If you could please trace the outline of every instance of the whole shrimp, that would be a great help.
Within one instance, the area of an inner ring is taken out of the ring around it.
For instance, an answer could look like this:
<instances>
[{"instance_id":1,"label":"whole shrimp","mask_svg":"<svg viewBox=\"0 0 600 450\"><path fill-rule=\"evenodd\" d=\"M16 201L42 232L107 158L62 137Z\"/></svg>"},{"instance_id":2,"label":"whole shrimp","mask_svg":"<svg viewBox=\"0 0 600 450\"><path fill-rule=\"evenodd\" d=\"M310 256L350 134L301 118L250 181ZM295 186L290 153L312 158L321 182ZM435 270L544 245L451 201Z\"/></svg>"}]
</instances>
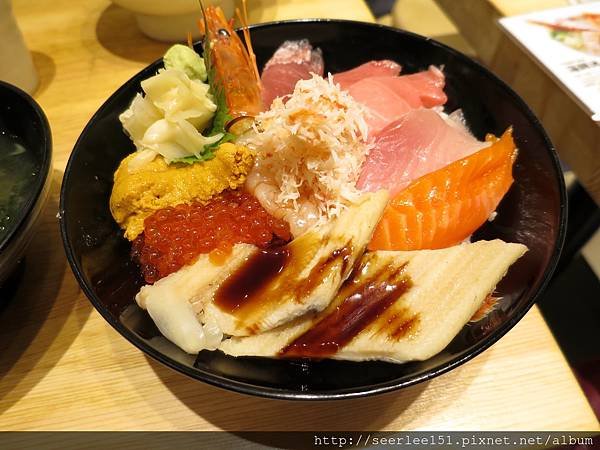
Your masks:
<instances>
[{"instance_id":1,"label":"whole shrimp","mask_svg":"<svg viewBox=\"0 0 600 450\"><path fill-rule=\"evenodd\" d=\"M244 16L236 9L239 19L243 26L245 46L233 28L233 19L227 21L221 8L213 6L204 7L200 0L204 21L199 24L201 31L204 35L203 46L208 55L206 59L209 76L216 89L224 98L228 108L230 117L224 128L238 134L248 128L252 123L254 118L262 109L260 76L256 64L256 60L251 43L247 23L245 0L243 4Z\"/></svg>"}]
</instances>

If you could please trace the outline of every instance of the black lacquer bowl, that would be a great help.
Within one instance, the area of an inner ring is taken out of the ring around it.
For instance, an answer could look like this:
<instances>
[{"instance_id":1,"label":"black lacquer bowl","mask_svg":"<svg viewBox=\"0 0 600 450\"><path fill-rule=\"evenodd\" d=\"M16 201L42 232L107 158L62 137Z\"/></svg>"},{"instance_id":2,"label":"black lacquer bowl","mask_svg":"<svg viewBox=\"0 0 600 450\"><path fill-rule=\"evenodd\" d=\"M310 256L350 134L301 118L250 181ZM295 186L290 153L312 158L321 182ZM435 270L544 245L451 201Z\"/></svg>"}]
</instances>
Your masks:
<instances>
[{"instance_id":1,"label":"black lacquer bowl","mask_svg":"<svg viewBox=\"0 0 600 450\"><path fill-rule=\"evenodd\" d=\"M498 287L503 299L499 306L482 321L466 326L445 350L429 360L398 365L383 362L299 361L228 357L219 352L202 351L198 356L186 354L161 336L147 314L135 305L134 296L142 284L138 269L129 259L130 246L109 214L109 200L114 172L120 161L135 148L122 130L118 117L140 89L140 82L155 73L162 63L156 62L132 78L107 100L85 128L74 149L65 174L61 195L61 229L69 261L83 289L102 316L125 337L149 356L193 378L235 391L268 397L292 399L340 399L380 393L408 386L441 374L465 362L490 346L516 324L536 300L547 283L557 262L565 233L566 205L564 183L554 150L539 122L520 98L494 75L467 57L437 42L409 33L377 25L346 21L310 20L273 23L252 27L252 38L260 69L283 40L306 38L322 49L327 71L335 73L374 59L392 59L402 64L404 74L425 69L431 64L444 67L446 76L447 112L461 107L472 131L480 140L489 132L499 135L511 125L520 151L514 171L515 183L499 206L497 218L477 231L475 239L501 238L506 241L526 244L530 251L514 265Z\"/></svg>"},{"instance_id":2,"label":"black lacquer bowl","mask_svg":"<svg viewBox=\"0 0 600 450\"><path fill-rule=\"evenodd\" d=\"M14 137L25 148L29 155L32 172L19 173L18 177L15 181L27 184L27 188L16 205L17 209L13 212L9 212L0 208L0 214L11 215L11 219L7 221L0 240L0 287L8 279L23 256L34 232L34 225L47 200L51 180L52 152L51 131L45 115L37 103L26 93L13 85L0 81L0 134ZM3 147L2 152L11 151ZM0 303L4 301L0 292Z\"/></svg>"}]
</instances>

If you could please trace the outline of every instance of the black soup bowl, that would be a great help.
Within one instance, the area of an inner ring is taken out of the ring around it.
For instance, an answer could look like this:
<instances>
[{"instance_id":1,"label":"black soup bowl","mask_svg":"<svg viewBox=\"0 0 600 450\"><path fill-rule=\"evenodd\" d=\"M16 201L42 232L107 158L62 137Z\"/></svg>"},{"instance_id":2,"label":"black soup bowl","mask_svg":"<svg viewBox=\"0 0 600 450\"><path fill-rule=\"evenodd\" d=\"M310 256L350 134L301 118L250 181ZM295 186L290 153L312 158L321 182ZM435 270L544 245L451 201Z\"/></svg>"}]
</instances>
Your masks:
<instances>
[{"instance_id":1,"label":"black soup bowl","mask_svg":"<svg viewBox=\"0 0 600 450\"><path fill-rule=\"evenodd\" d=\"M13 85L0 81L0 286L2 286L23 256L35 230L34 225L47 200L51 178L52 147L50 127L45 115L37 103L26 93Z\"/></svg>"},{"instance_id":2,"label":"black soup bowl","mask_svg":"<svg viewBox=\"0 0 600 450\"><path fill-rule=\"evenodd\" d=\"M539 122L521 99L505 84L483 67L460 53L427 38L379 25L337 20L307 20L271 23L251 27L252 39L260 69L283 41L306 38L322 49L327 71L335 73L374 59L391 59L401 63L404 73L424 70L430 65L442 66L446 76L447 112L461 108L472 132L481 139L489 132L499 135L512 125L520 153L514 169L515 182L497 209L497 217L476 232L474 239L499 239L527 244L529 251L510 270L497 289L503 298L498 307L483 320L466 326L441 353L425 361L396 364L377 362L274 360L263 358L233 358L218 352L204 351L197 355L188 355L161 336L146 312L137 307L133 298L143 283L138 268L130 259L130 246L111 217L109 204L114 172L123 158L135 149L123 130L117 116L127 108L136 93L141 91L140 82L156 73L162 63L158 61L136 75L112 95L91 119L77 142L68 164L61 192L61 230L70 264L83 289L101 315L126 338L149 356L193 378L234 391L267 397L289 399L341 399L386 392L423 381L453 369L488 348L519 321L536 300L547 283L557 262L564 237L566 206L564 183L555 152Z\"/></svg>"}]
</instances>

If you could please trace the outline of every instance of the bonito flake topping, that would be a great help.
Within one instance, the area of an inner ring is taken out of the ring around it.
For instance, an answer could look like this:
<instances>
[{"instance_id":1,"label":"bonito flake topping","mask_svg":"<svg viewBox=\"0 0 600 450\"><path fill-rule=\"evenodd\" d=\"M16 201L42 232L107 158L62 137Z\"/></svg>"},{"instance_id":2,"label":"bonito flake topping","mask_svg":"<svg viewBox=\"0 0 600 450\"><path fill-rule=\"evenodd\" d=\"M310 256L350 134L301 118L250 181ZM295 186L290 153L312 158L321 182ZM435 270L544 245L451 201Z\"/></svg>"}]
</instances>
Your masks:
<instances>
[{"instance_id":1,"label":"bonito flake topping","mask_svg":"<svg viewBox=\"0 0 600 450\"><path fill-rule=\"evenodd\" d=\"M289 222L293 234L297 236L312 225L319 224L339 215L344 207L358 198L359 192L355 186L362 165L371 147L368 141L367 125L364 119L365 112L362 106L334 83L331 75L326 79L314 74L311 79L298 81L293 94L286 99L278 98L274 100L269 111L259 114L255 132L245 142L259 153L257 163L248 178L247 187L270 213Z\"/></svg>"}]
</instances>

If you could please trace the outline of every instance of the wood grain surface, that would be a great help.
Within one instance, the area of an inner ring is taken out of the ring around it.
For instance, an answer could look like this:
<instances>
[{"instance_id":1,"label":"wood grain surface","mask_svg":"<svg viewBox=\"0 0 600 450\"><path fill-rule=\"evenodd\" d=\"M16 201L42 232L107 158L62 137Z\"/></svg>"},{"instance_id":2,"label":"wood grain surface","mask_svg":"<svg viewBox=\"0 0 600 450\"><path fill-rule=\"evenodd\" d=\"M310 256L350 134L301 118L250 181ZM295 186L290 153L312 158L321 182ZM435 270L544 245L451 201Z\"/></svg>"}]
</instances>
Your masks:
<instances>
[{"instance_id":1,"label":"wood grain surface","mask_svg":"<svg viewBox=\"0 0 600 450\"><path fill-rule=\"evenodd\" d=\"M593 121L591 117L569 93L560 87L551 75L544 69L520 46L510 38L497 22L500 17L526 13L548 8L565 6L570 3L566 0L435 0L438 4L452 20L483 62L512 87L525 100L540 119L553 142L562 160L569 165L581 183L595 200L600 205L600 124Z\"/></svg>"},{"instance_id":2,"label":"wood grain surface","mask_svg":"<svg viewBox=\"0 0 600 450\"><path fill-rule=\"evenodd\" d=\"M0 315L0 430L334 430L395 430L410 429L453 430L598 429L598 422L536 307L497 344L470 362L438 378L401 391L375 397L338 402L304 403L260 399L228 392L185 377L144 356L101 319L80 290L65 260L55 215L58 209L58 190L68 156L85 123L108 96L137 71L161 55L167 46L147 39L138 32L130 14L104 0L81 2L56 0L50 9L43 0L14 0L16 16L32 53L42 82L36 96L48 116L53 130L55 154L52 192L24 266L21 282L14 293L1 293L14 297ZM346 8L355 3L360 12L363 1L347 1ZM310 16L310 1L303 13Z\"/></svg>"}]
</instances>

